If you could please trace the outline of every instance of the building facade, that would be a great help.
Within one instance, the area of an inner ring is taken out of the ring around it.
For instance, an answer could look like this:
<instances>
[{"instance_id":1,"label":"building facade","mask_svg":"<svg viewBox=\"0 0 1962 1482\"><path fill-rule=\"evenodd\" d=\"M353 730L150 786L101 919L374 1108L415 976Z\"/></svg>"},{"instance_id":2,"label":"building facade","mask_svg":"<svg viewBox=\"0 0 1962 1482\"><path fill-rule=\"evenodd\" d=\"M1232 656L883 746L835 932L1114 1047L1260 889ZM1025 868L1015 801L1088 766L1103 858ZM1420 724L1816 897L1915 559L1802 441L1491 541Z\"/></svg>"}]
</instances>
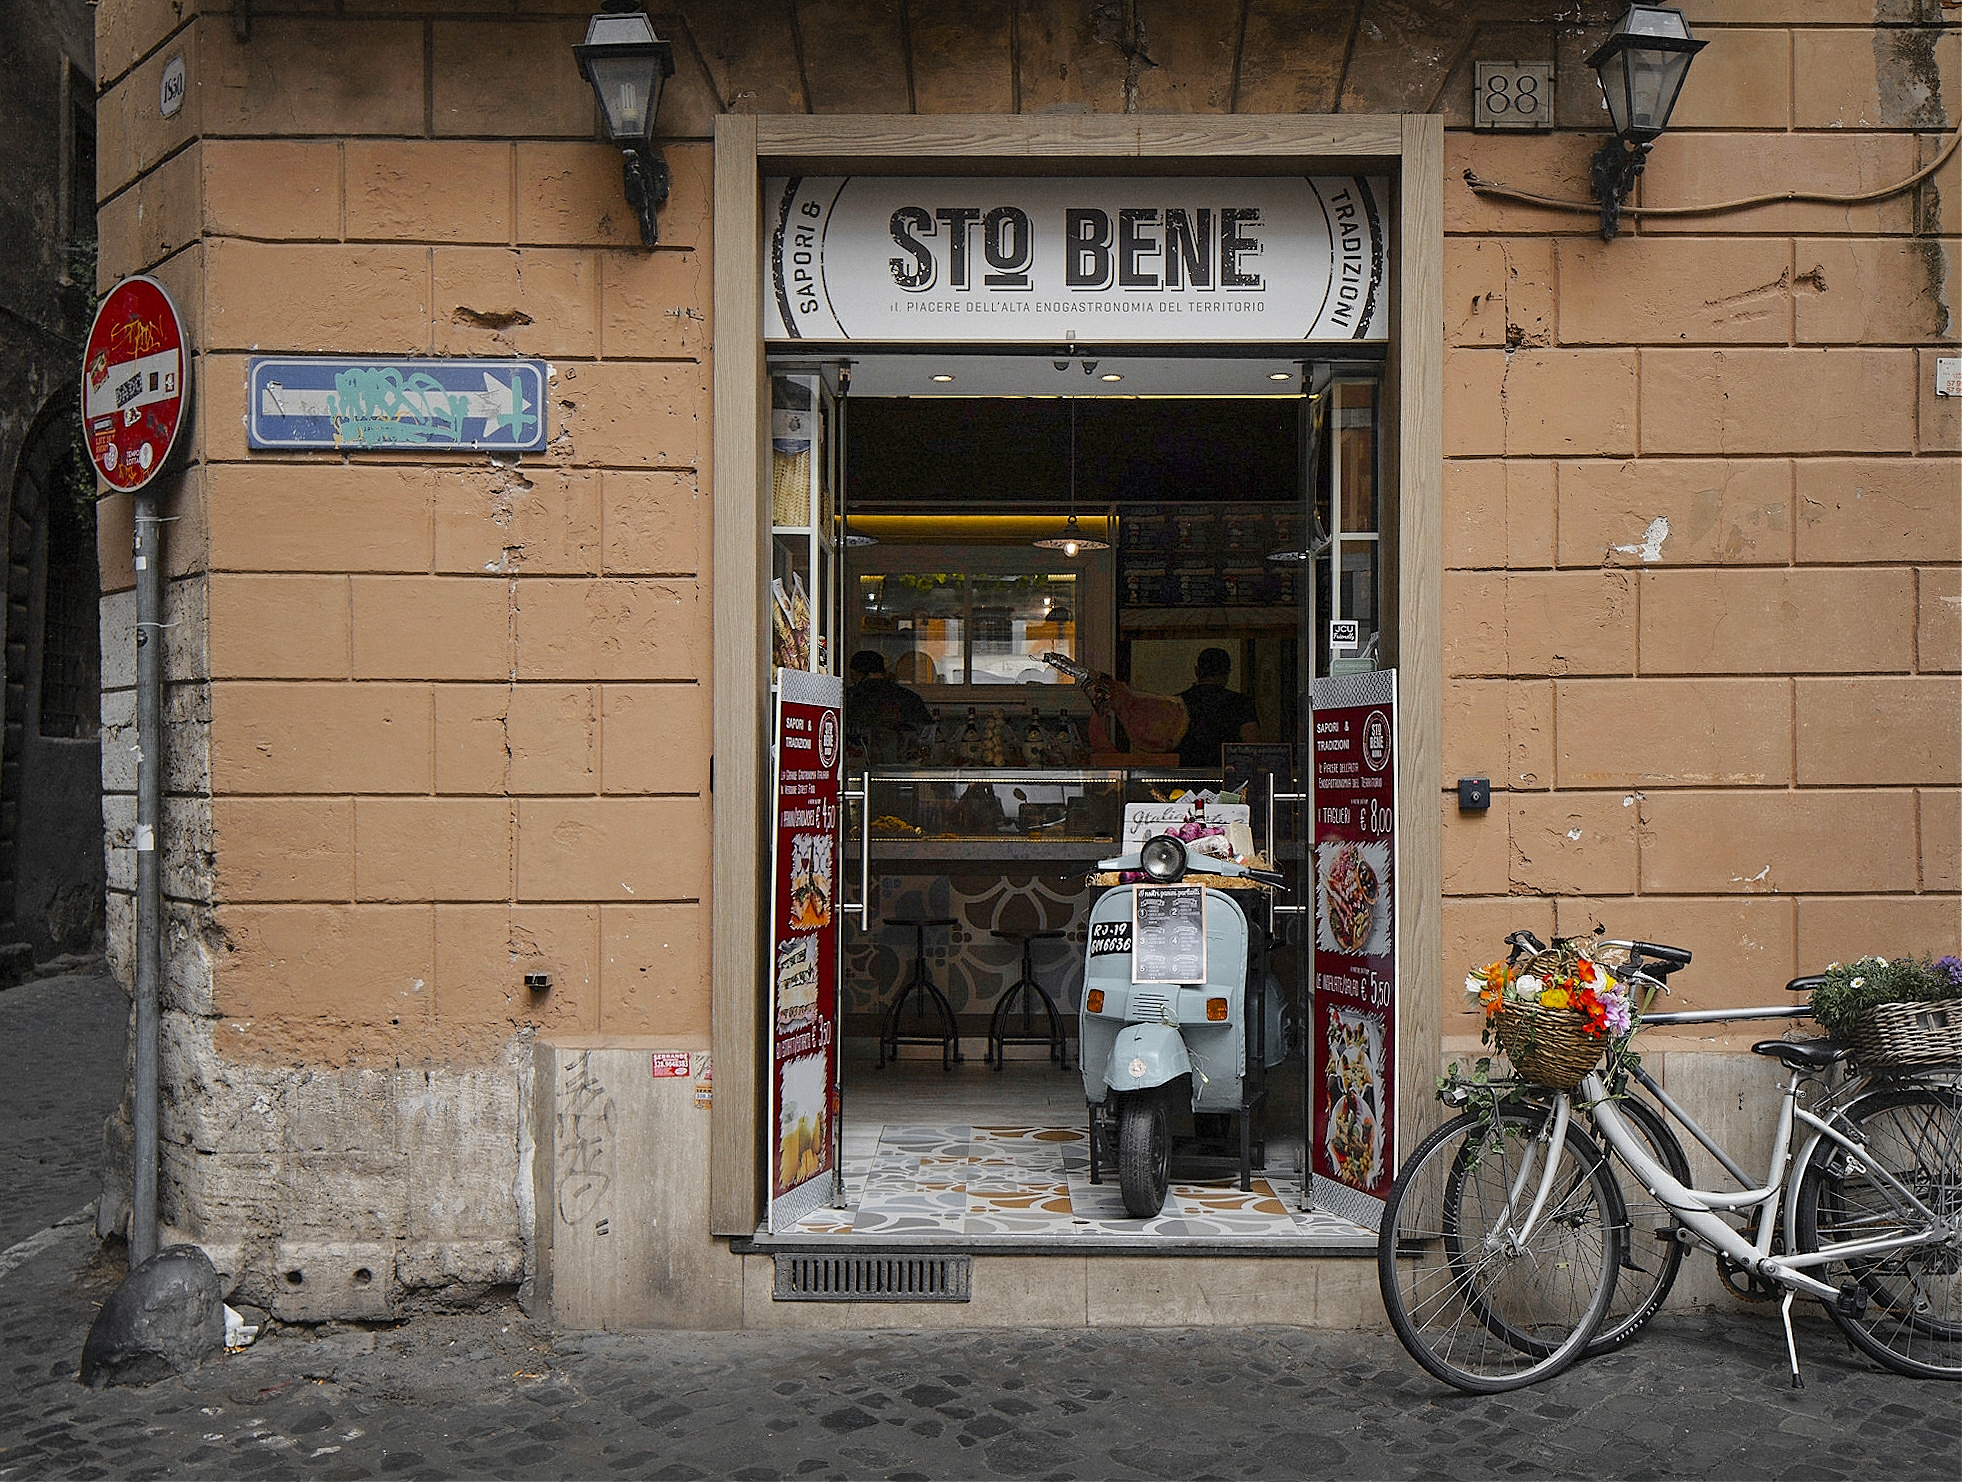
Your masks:
<instances>
[{"instance_id":1,"label":"building facade","mask_svg":"<svg viewBox=\"0 0 1962 1482\"><path fill-rule=\"evenodd\" d=\"M0 613L0 672L4 674L4 732L0 734L0 982L12 983L37 960L89 948L102 932L103 866L99 844L98 639L91 477L79 441L75 391L95 272L94 85L89 13L82 5L9 5L0 10L13 86L0 112L0 240L6 244L0 280L0 496L8 501L0 542L8 592Z\"/></svg>"},{"instance_id":2,"label":"building facade","mask_svg":"<svg viewBox=\"0 0 1962 1482\"><path fill-rule=\"evenodd\" d=\"M658 127L674 186L646 249L573 55L586 6L103 2L97 11L101 283L148 271L170 288L195 347L193 428L163 495L168 586L162 1222L210 1251L244 1296L293 1319L370 1317L517 1286L572 1326L835 1321L835 1310L772 1304L768 1257L731 1250L762 1216L761 857L769 660L761 180L779 174L1175 176L1362 172L1394 183L1393 332L1384 374L1399 505L1387 535L1406 785L1405 1098L1467 1030L1455 984L1514 927L1641 936L1693 946L1688 1006L1736 1006L1848 953L1956 950L1962 915L1962 399L1936 396L1938 361L1952 355L1962 166L1915 178L1954 144L1962 38L1936 0L1709 1L1684 7L1705 42L1633 203L1720 210L1629 218L1604 242L1594 215L1475 188L1583 203L1605 116L1587 56L1621 7L994 1L949 14L902 0L675 3L652 18L676 56ZM541 357L553 371L543 453L267 452L247 445L249 360L264 355ZM968 1322L1133 1322L1177 1294L1183 1320L1367 1320L1374 1276L1357 1263L1303 1262L1256 1290L1228 1262L980 1259ZM133 869L131 502L99 505L110 955L128 977ZM1551 63L1551 126L1521 133L1473 129L1478 63ZM1731 1041L1672 1043L1671 1083L1714 1086L1751 1063ZM126 1134L113 1122L104 1231L127 1209ZM1490 777L1490 811L1460 812L1456 778ZM687 1075L650 1079L653 1052L686 1052ZM164 116L161 79L182 62L183 106Z\"/></svg>"}]
</instances>

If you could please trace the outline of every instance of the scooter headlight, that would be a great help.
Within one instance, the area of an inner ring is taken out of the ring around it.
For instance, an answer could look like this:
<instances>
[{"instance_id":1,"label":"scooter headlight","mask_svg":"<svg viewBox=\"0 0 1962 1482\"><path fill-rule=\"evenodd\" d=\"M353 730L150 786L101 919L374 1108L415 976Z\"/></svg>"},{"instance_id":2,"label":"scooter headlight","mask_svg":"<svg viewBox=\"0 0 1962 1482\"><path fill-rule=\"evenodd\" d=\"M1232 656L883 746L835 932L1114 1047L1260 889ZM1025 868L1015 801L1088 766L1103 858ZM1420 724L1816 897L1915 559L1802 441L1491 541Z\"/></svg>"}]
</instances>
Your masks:
<instances>
[{"instance_id":1,"label":"scooter headlight","mask_svg":"<svg viewBox=\"0 0 1962 1482\"><path fill-rule=\"evenodd\" d=\"M1148 839L1140 849L1140 868L1147 877L1156 882L1167 883L1176 881L1183 877L1187 866L1187 852L1183 843L1174 837L1161 834Z\"/></svg>"}]
</instances>

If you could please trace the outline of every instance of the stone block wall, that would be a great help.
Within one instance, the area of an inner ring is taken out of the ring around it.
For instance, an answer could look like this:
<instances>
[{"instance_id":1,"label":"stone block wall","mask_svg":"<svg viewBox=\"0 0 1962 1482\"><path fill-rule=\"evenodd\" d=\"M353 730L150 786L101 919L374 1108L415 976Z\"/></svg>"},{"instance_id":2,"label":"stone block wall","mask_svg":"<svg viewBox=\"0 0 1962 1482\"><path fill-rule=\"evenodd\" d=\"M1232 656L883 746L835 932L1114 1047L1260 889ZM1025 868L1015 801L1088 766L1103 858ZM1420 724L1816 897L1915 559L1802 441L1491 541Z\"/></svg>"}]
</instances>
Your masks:
<instances>
[{"instance_id":1,"label":"stone block wall","mask_svg":"<svg viewBox=\"0 0 1962 1482\"><path fill-rule=\"evenodd\" d=\"M1561 132L1532 139L1452 131L1446 148L1446 778L1488 771L1507 794L1482 818L1446 806L1446 962L1484 960L1511 925L1653 937L1696 949L1671 1007L1777 1002L1784 979L1861 952L1954 951L1962 934L1957 818L1962 749L1958 416L1933 394L1932 355L1956 343L1955 171L1881 201L1851 205L1783 203L1688 217L1635 218L1605 244L1588 219L1473 193L1463 172L1557 199L1586 198L1593 81L1558 45ZM1720 2L1685 8L1706 48L1695 60L1670 132L1657 144L1633 204L1670 207L1797 190L1855 195L1910 176L1954 137L1962 37L1913 5L1772 7Z\"/></svg>"},{"instance_id":2,"label":"stone block wall","mask_svg":"<svg viewBox=\"0 0 1962 1482\"><path fill-rule=\"evenodd\" d=\"M98 11L102 279L148 269L174 292L199 349L190 461L166 495L170 698L165 1221L228 1255L245 1289L311 1315L369 1315L429 1289L522 1281L531 1269L533 1146L532 1037L578 1047L708 1047L710 132L717 112L1439 112L1447 119L1445 309L1445 958L1451 978L1513 926L1650 935L1697 949L1678 998L1697 1005L1757 1001L1794 973L1857 950L1954 950L1962 914L1962 414L1932 396L1934 356L1953 347L1958 168L1886 201L1632 220L1607 244L1587 216L1478 195L1463 172L1560 199L1582 199L1604 116L1584 58L1621 5L977 0L956 13L902 0L674 0L654 8L679 64L660 116L676 190L646 253L571 57L588 0L504 0L485 5L254 0L248 39L208 0L104 0ZM1962 56L1937 0L1822 0L1802 13L1757 0L1688 4L1705 49L1635 201L1652 207L1799 189L1858 192L1905 178L1952 138ZM243 428L246 359L272 353L537 354L554 366L549 452L518 464L475 455L250 455ZM112 954L127 972L133 775L129 502L108 500L101 519ZM1542 136L1471 133L1472 65L1482 58L1554 61L1558 129ZM191 87L182 113L158 115L158 77L181 53ZM1491 775L1491 813L1459 816L1452 781Z\"/></svg>"},{"instance_id":3,"label":"stone block wall","mask_svg":"<svg viewBox=\"0 0 1962 1482\"><path fill-rule=\"evenodd\" d=\"M531 1267L531 1039L601 1034L707 1048L708 504L709 146L681 140L667 151L676 178L659 252L644 251L569 47L584 31L584 7L470 21L258 5L243 41L226 9L190 5L104 5L103 282L149 270L171 288L196 345L195 420L185 471L165 490L169 699L164 1224L212 1249L246 1294L293 1318L383 1316L424 1294L522 1283ZM349 456L249 454L244 435L246 362L253 353L542 356L552 364L549 452L527 460L401 450ZM130 974L134 800L131 502L117 497L101 509L112 958ZM191 87L177 118L157 115L157 75L181 54ZM121 1218L123 1178L112 1176L103 1225Z\"/></svg>"}]
</instances>

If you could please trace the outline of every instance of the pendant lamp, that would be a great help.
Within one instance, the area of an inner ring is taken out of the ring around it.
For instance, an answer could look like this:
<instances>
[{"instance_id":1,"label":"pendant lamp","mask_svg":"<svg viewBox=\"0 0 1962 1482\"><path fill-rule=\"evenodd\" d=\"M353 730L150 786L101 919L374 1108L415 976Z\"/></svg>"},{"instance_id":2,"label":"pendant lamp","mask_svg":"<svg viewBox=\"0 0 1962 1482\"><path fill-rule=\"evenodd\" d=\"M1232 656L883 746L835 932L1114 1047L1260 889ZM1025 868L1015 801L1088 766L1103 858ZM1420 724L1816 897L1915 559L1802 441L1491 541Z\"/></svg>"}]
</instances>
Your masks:
<instances>
[{"instance_id":1,"label":"pendant lamp","mask_svg":"<svg viewBox=\"0 0 1962 1482\"><path fill-rule=\"evenodd\" d=\"M1069 512L1065 530L1061 535L1041 538L1031 542L1035 547L1060 550L1068 557L1073 558L1082 552L1109 549L1108 542L1080 532L1076 510L1076 401L1073 397L1069 399L1070 415L1069 474Z\"/></svg>"}]
</instances>

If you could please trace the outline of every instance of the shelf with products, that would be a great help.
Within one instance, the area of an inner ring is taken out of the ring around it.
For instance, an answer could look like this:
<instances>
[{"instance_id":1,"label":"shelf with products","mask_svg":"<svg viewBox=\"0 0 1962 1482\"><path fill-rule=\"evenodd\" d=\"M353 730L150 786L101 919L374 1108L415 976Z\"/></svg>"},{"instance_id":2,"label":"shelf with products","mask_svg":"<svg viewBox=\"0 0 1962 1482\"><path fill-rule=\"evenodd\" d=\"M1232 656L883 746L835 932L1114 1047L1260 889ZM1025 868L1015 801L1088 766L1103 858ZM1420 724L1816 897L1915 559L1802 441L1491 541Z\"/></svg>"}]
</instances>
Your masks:
<instances>
[{"instance_id":1,"label":"shelf with products","mask_svg":"<svg viewBox=\"0 0 1962 1482\"><path fill-rule=\"evenodd\" d=\"M855 714L852 690L846 695L847 767L856 769L868 764L950 768L999 767L1044 769L1086 766L1091 760L1088 738L1090 711L1055 705L1056 692L1023 688L1015 700L996 703L974 699L971 692L953 692L950 703L938 703L941 693L930 689L921 694L931 721L890 736Z\"/></svg>"},{"instance_id":2,"label":"shelf with products","mask_svg":"<svg viewBox=\"0 0 1962 1482\"><path fill-rule=\"evenodd\" d=\"M782 369L771 376L771 575L769 597L772 617L773 663L776 667L835 674L838 666L836 627L839 604L839 566L835 494L840 482L839 398L830 372L822 368Z\"/></svg>"}]
</instances>

